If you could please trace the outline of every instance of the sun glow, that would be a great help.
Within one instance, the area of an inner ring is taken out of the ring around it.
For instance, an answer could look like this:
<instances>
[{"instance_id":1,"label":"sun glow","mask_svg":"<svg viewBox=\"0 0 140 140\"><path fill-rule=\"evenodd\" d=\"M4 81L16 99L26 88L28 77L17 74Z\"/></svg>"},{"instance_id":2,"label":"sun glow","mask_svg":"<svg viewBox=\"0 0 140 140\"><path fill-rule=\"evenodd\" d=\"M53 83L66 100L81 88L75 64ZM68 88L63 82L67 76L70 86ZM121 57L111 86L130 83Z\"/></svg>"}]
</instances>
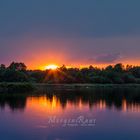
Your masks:
<instances>
[{"instance_id":1,"label":"sun glow","mask_svg":"<svg viewBox=\"0 0 140 140\"><path fill-rule=\"evenodd\" d=\"M45 66L45 69L49 69L54 70L58 68L58 66L54 64L50 64L52 65Z\"/></svg>"}]
</instances>

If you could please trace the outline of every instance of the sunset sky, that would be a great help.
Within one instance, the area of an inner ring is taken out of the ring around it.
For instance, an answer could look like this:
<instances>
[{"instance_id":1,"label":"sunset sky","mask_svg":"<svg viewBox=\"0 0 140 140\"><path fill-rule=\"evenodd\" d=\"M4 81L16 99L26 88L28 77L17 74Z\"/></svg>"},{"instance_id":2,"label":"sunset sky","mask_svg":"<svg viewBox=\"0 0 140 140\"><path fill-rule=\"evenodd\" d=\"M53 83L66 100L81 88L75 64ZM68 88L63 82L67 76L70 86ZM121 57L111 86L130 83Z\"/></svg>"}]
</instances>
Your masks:
<instances>
[{"instance_id":1,"label":"sunset sky","mask_svg":"<svg viewBox=\"0 0 140 140\"><path fill-rule=\"evenodd\" d=\"M90 64L100 66L122 62L122 63L127 64L140 65L140 0L0 0L0 63L8 64L13 61L23 62L31 69L35 69L42 68L50 64L55 64L60 66L64 64L68 66L86 66Z\"/></svg>"}]
</instances>

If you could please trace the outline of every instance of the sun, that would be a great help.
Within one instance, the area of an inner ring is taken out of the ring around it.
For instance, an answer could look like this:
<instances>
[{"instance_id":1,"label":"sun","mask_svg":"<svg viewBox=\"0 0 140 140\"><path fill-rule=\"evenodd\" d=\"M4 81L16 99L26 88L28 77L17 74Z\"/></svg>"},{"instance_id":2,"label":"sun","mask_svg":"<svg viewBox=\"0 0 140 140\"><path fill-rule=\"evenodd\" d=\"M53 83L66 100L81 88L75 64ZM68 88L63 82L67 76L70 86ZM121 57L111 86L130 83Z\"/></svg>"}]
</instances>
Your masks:
<instances>
[{"instance_id":1,"label":"sun","mask_svg":"<svg viewBox=\"0 0 140 140\"><path fill-rule=\"evenodd\" d=\"M58 67L58 66L54 64L50 64L52 65L45 66L45 69L50 70L48 69L52 70L56 70Z\"/></svg>"}]
</instances>

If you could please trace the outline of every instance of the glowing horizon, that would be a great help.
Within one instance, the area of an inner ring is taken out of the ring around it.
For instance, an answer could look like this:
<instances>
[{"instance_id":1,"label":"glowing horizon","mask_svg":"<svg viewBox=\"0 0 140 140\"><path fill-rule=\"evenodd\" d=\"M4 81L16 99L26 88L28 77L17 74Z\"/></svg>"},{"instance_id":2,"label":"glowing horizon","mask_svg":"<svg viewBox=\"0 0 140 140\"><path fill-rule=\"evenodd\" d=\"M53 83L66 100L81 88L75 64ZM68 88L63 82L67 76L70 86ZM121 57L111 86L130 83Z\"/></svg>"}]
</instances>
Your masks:
<instances>
[{"instance_id":1,"label":"glowing horizon","mask_svg":"<svg viewBox=\"0 0 140 140\"><path fill-rule=\"evenodd\" d=\"M43 70L50 69L54 70L63 66L64 65L67 67L65 68L89 68L87 67L91 66L99 68L104 68L110 65L114 66L116 64L120 63L124 65L125 66L129 65L136 66L140 66L140 63L135 62L135 64L133 61L129 63L124 63L120 62L111 64L79 64L73 65L75 64L71 65L73 64L69 65L62 64L64 63L60 64L53 63L49 64L45 64L41 66L31 67L32 66L27 66L27 69L35 70L36 69Z\"/></svg>"}]
</instances>

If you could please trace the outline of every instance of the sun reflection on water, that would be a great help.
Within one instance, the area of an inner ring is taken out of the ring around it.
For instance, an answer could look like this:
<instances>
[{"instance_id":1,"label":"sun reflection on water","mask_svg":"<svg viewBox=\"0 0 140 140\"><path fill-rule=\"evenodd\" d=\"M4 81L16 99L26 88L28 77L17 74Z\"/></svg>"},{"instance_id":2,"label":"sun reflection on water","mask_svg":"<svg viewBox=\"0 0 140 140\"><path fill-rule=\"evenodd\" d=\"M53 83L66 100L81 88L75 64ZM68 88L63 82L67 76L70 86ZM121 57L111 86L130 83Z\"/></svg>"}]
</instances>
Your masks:
<instances>
[{"instance_id":1,"label":"sun reflection on water","mask_svg":"<svg viewBox=\"0 0 140 140\"><path fill-rule=\"evenodd\" d=\"M30 108L31 110L45 112L52 114L60 114L66 112L64 111L70 112L77 109L78 110L84 110L82 111L89 110L104 110L108 108L108 105L106 101L101 99L97 102L93 103L91 107L90 103L87 101L88 102L83 102L83 101L80 97L78 100L74 101L70 101L68 100L64 101L65 103L55 96L52 96L52 98L49 98L45 96L42 96L38 97L28 97L27 100L27 108ZM130 103L125 99L122 100L121 111L124 112L140 112L140 104L136 103ZM112 103L112 108L113 110L114 106Z\"/></svg>"}]
</instances>

